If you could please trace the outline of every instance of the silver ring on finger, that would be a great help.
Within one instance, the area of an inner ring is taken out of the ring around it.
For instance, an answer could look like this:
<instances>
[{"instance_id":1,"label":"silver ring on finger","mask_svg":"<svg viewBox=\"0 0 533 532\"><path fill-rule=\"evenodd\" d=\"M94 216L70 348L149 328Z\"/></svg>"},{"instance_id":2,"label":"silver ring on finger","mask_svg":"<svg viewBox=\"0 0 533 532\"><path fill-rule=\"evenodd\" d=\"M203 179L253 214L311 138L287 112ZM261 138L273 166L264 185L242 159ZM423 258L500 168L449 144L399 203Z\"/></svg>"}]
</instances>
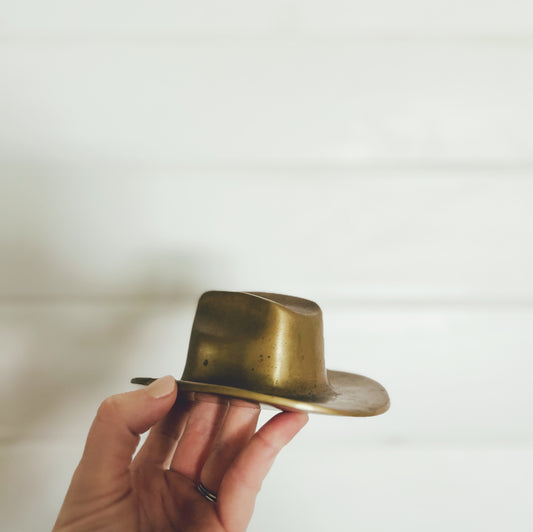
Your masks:
<instances>
[{"instance_id":1,"label":"silver ring on finger","mask_svg":"<svg viewBox=\"0 0 533 532\"><path fill-rule=\"evenodd\" d=\"M217 499L217 497L216 493L212 491L207 488L200 482L199 482L196 488L199 493L207 500L212 503L216 503Z\"/></svg>"}]
</instances>

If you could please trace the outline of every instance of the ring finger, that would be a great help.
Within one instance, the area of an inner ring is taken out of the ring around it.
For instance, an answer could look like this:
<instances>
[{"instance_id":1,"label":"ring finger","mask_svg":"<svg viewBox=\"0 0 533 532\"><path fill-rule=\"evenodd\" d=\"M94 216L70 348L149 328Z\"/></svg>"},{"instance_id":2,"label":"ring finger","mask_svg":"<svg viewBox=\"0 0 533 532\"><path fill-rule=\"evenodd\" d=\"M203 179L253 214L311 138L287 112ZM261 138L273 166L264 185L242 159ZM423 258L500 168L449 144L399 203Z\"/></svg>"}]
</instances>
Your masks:
<instances>
[{"instance_id":1,"label":"ring finger","mask_svg":"<svg viewBox=\"0 0 533 532\"><path fill-rule=\"evenodd\" d=\"M246 445L255 432L260 411L259 405L250 402L232 398L222 426L218 433L216 440L202 469L200 476L201 483L211 491L216 492L226 471L235 458Z\"/></svg>"},{"instance_id":2,"label":"ring finger","mask_svg":"<svg viewBox=\"0 0 533 532\"><path fill-rule=\"evenodd\" d=\"M192 407L185 427L170 463L170 469L183 475L194 481L199 479L201 469L213 445L220 427L225 417L228 406L226 398L196 393L194 403Z\"/></svg>"}]
</instances>

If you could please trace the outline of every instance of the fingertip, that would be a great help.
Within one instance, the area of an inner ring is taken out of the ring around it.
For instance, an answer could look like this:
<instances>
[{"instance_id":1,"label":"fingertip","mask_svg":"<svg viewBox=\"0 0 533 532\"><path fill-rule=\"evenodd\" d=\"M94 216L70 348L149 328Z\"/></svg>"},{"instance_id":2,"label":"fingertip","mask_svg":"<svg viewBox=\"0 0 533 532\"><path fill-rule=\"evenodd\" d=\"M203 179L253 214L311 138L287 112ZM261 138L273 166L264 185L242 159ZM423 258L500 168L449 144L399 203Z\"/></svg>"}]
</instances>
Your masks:
<instances>
[{"instance_id":1,"label":"fingertip","mask_svg":"<svg viewBox=\"0 0 533 532\"><path fill-rule=\"evenodd\" d=\"M303 428L308 422L309 420L309 414L306 412L300 412L296 413L300 422Z\"/></svg>"},{"instance_id":2,"label":"fingertip","mask_svg":"<svg viewBox=\"0 0 533 532\"><path fill-rule=\"evenodd\" d=\"M170 375L167 375L152 382L146 389L148 395L155 399L160 399L171 396L177 392L177 383L174 377Z\"/></svg>"},{"instance_id":3,"label":"fingertip","mask_svg":"<svg viewBox=\"0 0 533 532\"><path fill-rule=\"evenodd\" d=\"M307 413L299 412L284 411L279 413L269 420L260 430L263 435L267 435L275 439L280 449L295 437L298 432L308 423L308 417Z\"/></svg>"},{"instance_id":4,"label":"fingertip","mask_svg":"<svg viewBox=\"0 0 533 532\"><path fill-rule=\"evenodd\" d=\"M307 412L285 411L277 415L276 417L286 418L288 423L295 425L299 425L302 429L309 421L309 416Z\"/></svg>"},{"instance_id":5,"label":"fingertip","mask_svg":"<svg viewBox=\"0 0 533 532\"><path fill-rule=\"evenodd\" d=\"M304 412L290 412L291 417L290 424L294 432L294 435L304 428L309 421L309 417L308 413Z\"/></svg>"}]
</instances>

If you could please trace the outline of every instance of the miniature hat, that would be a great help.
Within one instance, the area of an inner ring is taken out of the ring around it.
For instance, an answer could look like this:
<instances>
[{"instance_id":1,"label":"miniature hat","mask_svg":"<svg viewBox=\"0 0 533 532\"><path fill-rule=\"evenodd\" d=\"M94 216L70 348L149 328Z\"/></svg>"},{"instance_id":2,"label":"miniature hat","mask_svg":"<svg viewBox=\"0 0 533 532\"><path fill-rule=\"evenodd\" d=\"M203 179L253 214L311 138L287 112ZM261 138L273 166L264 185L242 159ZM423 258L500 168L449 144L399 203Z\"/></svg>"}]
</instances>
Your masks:
<instances>
[{"instance_id":1,"label":"miniature hat","mask_svg":"<svg viewBox=\"0 0 533 532\"><path fill-rule=\"evenodd\" d=\"M178 383L180 391L201 392L239 398L269 405L285 410L348 416L373 416L385 412L389 406L389 398L385 389L376 381L356 374L330 370L325 368L322 313L320 307L312 301L285 295L257 292L233 292L211 291L203 294L199 301L193 325L185 369ZM148 384L155 379L135 378L131 383Z\"/></svg>"}]
</instances>

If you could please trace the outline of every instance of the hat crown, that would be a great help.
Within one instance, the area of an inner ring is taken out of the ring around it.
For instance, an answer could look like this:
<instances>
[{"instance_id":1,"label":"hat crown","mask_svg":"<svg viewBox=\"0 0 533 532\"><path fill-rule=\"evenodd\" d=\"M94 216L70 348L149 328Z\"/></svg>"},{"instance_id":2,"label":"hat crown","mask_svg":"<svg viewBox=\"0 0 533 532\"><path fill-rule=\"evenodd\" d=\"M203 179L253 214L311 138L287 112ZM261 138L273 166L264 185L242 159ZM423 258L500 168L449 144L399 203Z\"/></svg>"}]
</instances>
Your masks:
<instances>
[{"instance_id":1,"label":"hat crown","mask_svg":"<svg viewBox=\"0 0 533 532\"><path fill-rule=\"evenodd\" d=\"M182 380L246 389L265 394L277 395L304 400L327 397L333 393L329 385L325 365L322 314L319 306L314 302L286 295L257 292L225 292L211 291L203 294L199 301L193 325L187 359Z\"/></svg>"}]
</instances>

